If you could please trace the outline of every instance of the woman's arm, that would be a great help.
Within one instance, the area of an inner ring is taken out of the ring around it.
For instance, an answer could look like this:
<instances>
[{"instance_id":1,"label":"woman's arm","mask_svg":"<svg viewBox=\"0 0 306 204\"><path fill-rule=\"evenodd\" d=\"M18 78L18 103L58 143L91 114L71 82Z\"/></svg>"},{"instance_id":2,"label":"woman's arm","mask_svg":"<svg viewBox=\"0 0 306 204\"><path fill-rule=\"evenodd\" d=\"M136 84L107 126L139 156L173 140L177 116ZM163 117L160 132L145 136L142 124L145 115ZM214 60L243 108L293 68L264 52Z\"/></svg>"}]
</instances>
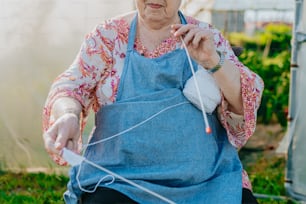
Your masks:
<instances>
[{"instance_id":1,"label":"woman's arm","mask_svg":"<svg viewBox=\"0 0 306 204\"><path fill-rule=\"evenodd\" d=\"M225 59L224 65L217 71L213 74L213 76L221 90L221 91L224 96L225 100L227 100L229 105L228 110L236 114L243 115L244 111L241 91L241 87L240 74L239 70L234 63L227 59Z\"/></svg>"},{"instance_id":2,"label":"woman's arm","mask_svg":"<svg viewBox=\"0 0 306 204\"><path fill-rule=\"evenodd\" d=\"M220 50L218 46L220 42L216 42L216 38L215 34L212 29L203 27L194 24L190 24L184 25L178 24L172 26L172 31L175 36L183 39L192 58L200 65L207 70L211 70L215 68L223 59L221 61L221 55L224 55L227 50ZM243 114L243 108L241 95L240 76L239 69L238 71L237 66L226 58L222 63L221 68L212 74L216 81L224 96L229 103L229 109L234 112L238 114Z\"/></svg>"},{"instance_id":3,"label":"woman's arm","mask_svg":"<svg viewBox=\"0 0 306 204\"><path fill-rule=\"evenodd\" d=\"M60 97L62 98L58 98L54 103L52 108L51 113L55 120L56 120L65 114L73 114L78 118L80 118L80 115L82 111L82 107L78 100L75 99L70 97Z\"/></svg>"},{"instance_id":4,"label":"woman's arm","mask_svg":"<svg viewBox=\"0 0 306 204\"><path fill-rule=\"evenodd\" d=\"M244 145L253 134L255 130L256 126L257 116L257 112L260 105L262 94L264 87L263 81L260 76L253 72L247 67L241 63L233 51L229 43L222 35L218 30L212 28L213 30L216 41L216 45L219 50L225 50L225 58L235 66L235 68L238 72L240 87L240 92L242 107L243 112L235 111L228 97L224 94L222 98L221 104L218 109L220 121L227 130L228 136L230 141L235 147L240 148Z\"/></svg>"},{"instance_id":5,"label":"woman's arm","mask_svg":"<svg viewBox=\"0 0 306 204\"><path fill-rule=\"evenodd\" d=\"M198 24L190 24L184 25L178 24L172 26L172 32L175 36L183 38L185 43L192 58L197 61L197 63L208 70L213 68L220 62L220 56L217 51L217 50L221 52L225 55L225 60L221 68L212 74L221 90L222 94L222 99L221 104L219 107L220 118L223 125L226 128L230 142L238 148L242 147L254 132L256 125L257 113L260 103L263 87L263 82L261 78L242 64L235 55L228 41L224 39L220 31L205 23L200 23Z\"/></svg>"},{"instance_id":6,"label":"woman's arm","mask_svg":"<svg viewBox=\"0 0 306 204\"><path fill-rule=\"evenodd\" d=\"M56 78L50 90L44 107L43 118L43 126L45 145L47 150L55 161L59 164L63 164L65 163L60 157L60 152L63 147L67 147L77 152L80 149L81 133L85 124L85 119L91 106L96 99L95 94L95 89L98 83L102 80L103 74L109 65L105 62L112 57L109 45L105 45L101 37L102 33L102 26L98 26L94 31L87 35L75 60L69 68Z\"/></svg>"}]
</instances>

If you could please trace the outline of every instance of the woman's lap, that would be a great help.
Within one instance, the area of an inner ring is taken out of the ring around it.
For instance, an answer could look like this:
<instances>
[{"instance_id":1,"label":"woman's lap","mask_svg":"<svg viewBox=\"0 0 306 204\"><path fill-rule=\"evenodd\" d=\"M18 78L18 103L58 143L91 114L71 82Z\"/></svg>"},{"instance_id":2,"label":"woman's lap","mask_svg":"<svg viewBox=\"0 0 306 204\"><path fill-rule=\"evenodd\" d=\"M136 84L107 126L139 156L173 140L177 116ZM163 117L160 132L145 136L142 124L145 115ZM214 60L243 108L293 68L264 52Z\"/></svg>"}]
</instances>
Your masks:
<instances>
[{"instance_id":1,"label":"woman's lap","mask_svg":"<svg viewBox=\"0 0 306 204\"><path fill-rule=\"evenodd\" d=\"M82 196L80 204L98 204L96 203L103 204L138 204L125 195L115 190L108 188L100 187L93 193L84 193Z\"/></svg>"},{"instance_id":2,"label":"woman's lap","mask_svg":"<svg viewBox=\"0 0 306 204\"><path fill-rule=\"evenodd\" d=\"M108 188L99 187L94 193L86 193L82 196L80 204L97 204L95 203L104 204L136 204L138 203L134 201L125 195L115 190ZM250 190L244 188L242 192L242 204L257 204L256 198L254 196Z\"/></svg>"}]
</instances>

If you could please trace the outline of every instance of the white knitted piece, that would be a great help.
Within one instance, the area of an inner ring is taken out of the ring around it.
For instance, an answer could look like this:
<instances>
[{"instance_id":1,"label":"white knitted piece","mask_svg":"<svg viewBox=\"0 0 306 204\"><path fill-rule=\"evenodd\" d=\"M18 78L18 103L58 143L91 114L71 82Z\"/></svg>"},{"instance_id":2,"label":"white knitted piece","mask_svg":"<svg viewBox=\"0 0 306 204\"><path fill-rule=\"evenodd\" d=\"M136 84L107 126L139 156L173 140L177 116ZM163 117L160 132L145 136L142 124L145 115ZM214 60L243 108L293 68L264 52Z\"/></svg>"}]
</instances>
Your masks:
<instances>
[{"instance_id":1,"label":"white knitted piece","mask_svg":"<svg viewBox=\"0 0 306 204\"><path fill-rule=\"evenodd\" d=\"M194 78L195 76L198 82L198 86L200 91L200 95L202 99L205 111L206 112L211 114L220 103L221 101L221 93L219 88L215 80L212 75L207 72L207 70L200 66L198 66L198 70L194 73L196 74L189 79L188 79L183 90L183 93L188 100L199 109L201 110L201 106L198 94L197 93L195 85L195 80Z\"/></svg>"}]
</instances>

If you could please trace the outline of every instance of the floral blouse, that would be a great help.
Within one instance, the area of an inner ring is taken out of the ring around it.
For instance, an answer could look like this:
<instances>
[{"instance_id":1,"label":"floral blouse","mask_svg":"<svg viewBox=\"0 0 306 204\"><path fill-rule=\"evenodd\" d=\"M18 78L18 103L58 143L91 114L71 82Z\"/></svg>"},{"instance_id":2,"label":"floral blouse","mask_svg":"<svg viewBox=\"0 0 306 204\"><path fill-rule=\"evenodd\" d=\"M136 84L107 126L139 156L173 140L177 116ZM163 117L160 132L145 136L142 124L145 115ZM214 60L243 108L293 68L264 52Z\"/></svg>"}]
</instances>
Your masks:
<instances>
[{"instance_id":1,"label":"floral blouse","mask_svg":"<svg viewBox=\"0 0 306 204\"><path fill-rule=\"evenodd\" d=\"M95 29L87 35L75 60L69 68L56 78L52 86L43 110L43 129L45 132L54 121L51 111L52 106L55 100L61 97L67 96L72 97L79 101L83 107L82 118L82 130L86 123L86 117L91 108L96 112L105 105L115 103L121 75L122 74L127 46L130 25L123 17L106 21L104 23L97 25ZM241 76L241 87L244 111L244 115L237 115L227 110L228 104L224 96L218 108L219 117L221 122L227 131L229 139L232 145L238 149L243 146L254 132L256 126L257 110L259 108L263 87L263 82L261 78L242 64L234 54L228 41L224 39L221 33L209 24L199 21L191 17L187 17L188 23L197 25L211 30L214 34L215 44L218 50L224 51L227 59L231 61L239 68ZM137 51L148 58L153 58L158 57L175 49L180 46L180 40L172 36L165 40L152 52L148 51L142 44L140 40L136 38L134 46ZM250 189L252 188L245 170L243 173L243 186ZM57 156L51 155L58 164L64 164L65 162Z\"/></svg>"}]
</instances>

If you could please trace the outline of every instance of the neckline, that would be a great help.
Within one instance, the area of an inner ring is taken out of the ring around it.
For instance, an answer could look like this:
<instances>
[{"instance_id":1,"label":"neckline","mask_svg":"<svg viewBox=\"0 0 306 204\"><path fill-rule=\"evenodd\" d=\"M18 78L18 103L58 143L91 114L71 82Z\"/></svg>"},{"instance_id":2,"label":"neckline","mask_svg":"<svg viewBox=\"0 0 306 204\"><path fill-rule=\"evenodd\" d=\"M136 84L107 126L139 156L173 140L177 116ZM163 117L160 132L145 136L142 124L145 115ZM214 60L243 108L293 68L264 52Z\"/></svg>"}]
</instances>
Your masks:
<instances>
[{"instance_id":1,"label":"neckline","mask_svg":"<svg viewBox=\"0 0 306 204\"><path fill-rule=\"evenodd\" d=\"M160 43L153 51L149 51L142 43L140 39L138 38L135 39L135 44L134 51L138 52L141 55L147 58L156 58L165 54L172 50L172 51L178 48L180 41L178 38L170 37Z\"/></svg>"},{"instance_id":2,"label":"neckline","mask_svg":"<svg viewBox=\"0 0 306 204\"><path fill-rule=\"evenodd\" d=\"M138 13L136 13L134 18L131 23L128 38L128 45L127 50L128 52L133 51L137 52L138 53L143 56L144 53L139 53L137 50L136 51L134 46L137 41L141 47L145 49L143 50L147 50L147 49L136 36L137 34L137 25ZM151 52L148 51L149 54L149 58L151 58L150 56L155 56L154 58L157 56L154 55L158 55L157 57L161 56L157 54L159 53L159 51L163 49L163 45L169 41L170 39L171 43L170 46L176 46L171 48L174 50L177 48L177 44L179 43L179 40L174 38L170 36L171 37L167 38L159 44L156 48L156 49ZM181 11L178 11L178 14L180 18L181 23L183 24L187 24L187 21ZM166 53L161 53L164 54Z\"/></svg>"}]
</instances>

